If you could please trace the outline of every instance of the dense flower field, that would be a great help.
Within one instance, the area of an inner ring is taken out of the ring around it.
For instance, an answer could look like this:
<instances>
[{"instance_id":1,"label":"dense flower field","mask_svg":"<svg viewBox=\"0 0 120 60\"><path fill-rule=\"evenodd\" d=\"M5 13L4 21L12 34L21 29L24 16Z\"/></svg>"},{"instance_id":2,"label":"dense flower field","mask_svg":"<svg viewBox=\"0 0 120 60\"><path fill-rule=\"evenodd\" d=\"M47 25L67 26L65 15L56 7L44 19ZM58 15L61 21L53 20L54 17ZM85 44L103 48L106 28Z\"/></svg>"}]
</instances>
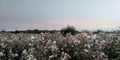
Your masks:
<instances>
[{"instance_id":1,"label":"dense flower field","mask_svg":"<svg viewBox=\"0 0 120 60\"><path fill-rule=\"evenodd\" d=\"M69 33L64 36L59 32L55 33L50 33L32 34L27 34L19 33L21 34L5 33L0 33L0 60L111 60L120 60L120 34L118 33L106 33L102 32L98 34L93 34L92 32L86 33L88 32L82 32L78 34L74 35L72 35Z\"/></svg>"}]
</instances>

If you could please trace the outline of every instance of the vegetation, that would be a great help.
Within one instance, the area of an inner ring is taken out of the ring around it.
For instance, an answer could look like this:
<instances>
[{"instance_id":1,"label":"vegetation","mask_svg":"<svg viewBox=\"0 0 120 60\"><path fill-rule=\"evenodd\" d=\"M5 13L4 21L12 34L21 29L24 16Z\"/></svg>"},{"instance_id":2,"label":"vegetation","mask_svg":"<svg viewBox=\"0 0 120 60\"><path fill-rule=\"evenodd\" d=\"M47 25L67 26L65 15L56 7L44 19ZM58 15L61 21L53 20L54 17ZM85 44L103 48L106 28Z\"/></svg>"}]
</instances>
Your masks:
<instances>
[{"instance_id":1,"label":"vegetation","mask_svg":"<svg viewBox=\"0 0 120 60\"><path fill-rule=\"evenodd\" d=\"M61 34L62 32L64 36L65 35L68 33L72 33L70 34L74 35L79 32L74 28L76 27L72 26L69 26L69 25L66 27L61 29Z\"/></svg>"},{"instance_id":2,"label":"vegetation","mask_svg":"<svg viewBox=\"0 0 120 60\"><path fill-rule=\"evenodd\" d=\"M120 60L120 33L112 32L114 33L108 33L102 32L98 34L93 34L93 32L85 31L74 35L72 35L69 33L67 33L64 37L60 32L52 33L46 33L36 34L22 33L18 34L10 33L5 33L7 32L0 33L0 60L114 60Z\"/></svg>"},{"instance_id":3,"label":"vegetation","mask_svg":"<svg viewBox=\"0 0 120 60\"><path fill-rule=\"evenodd\" d=\"M93 31L89 31L85 30L78 33L78 31L74 28L76 27L71 26L67 26L59 31L57 30L50 30L52 31L46 30L40 30L36 29L32 30L18 31L19 30L14 31L10 31L10 33L7 31L1 31L0 36L0 60L114 60L120 60L120 32L119 30L115 31L107 32L99 30ZM63 35L64 33L64 37Z\"/></svg>"},{"instance_id":4,"label":"vegetation","mask_svg":"<svg viewBox=\"0 0 120 60\"><path fill-rule=\"evenodd\" d=\"M12 31L8 31L11 33L16 33L14 34L23 33L27 33L34 34L47 33L51 33L58 32L58 30L41 30L35 29L33 30L28 30L18 31L20 30ZM1 32L3 32L2 30ZM5 32L5 31L4 30L4 32ZM6 32L7 32L7 31L6 30Z\"/></svg>"}]
</instances>

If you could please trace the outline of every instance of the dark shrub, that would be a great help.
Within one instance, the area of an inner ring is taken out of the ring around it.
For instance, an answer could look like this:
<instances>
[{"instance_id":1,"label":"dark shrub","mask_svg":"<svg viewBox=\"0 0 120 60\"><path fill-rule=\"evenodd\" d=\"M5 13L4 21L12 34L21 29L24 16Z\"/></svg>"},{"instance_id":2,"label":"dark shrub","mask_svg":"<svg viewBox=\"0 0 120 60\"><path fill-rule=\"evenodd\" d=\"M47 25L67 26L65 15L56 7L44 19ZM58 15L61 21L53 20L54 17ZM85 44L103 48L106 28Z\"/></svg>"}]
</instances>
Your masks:
<instances>
[{"instance_id":1,"label":"dark shrub","mask_svg":"<svg viewBox=\"0 0 120 60\"><path fill-rule=\"evenodd\" d=\"M70 25L66 26L68 27L62 28L60 32L64 34L63 35L67 34L68 33L72 33L70 34L74 35L79 32L74 28L76 27L72 26L68 26Z\"/></svg>"}]
</instances>

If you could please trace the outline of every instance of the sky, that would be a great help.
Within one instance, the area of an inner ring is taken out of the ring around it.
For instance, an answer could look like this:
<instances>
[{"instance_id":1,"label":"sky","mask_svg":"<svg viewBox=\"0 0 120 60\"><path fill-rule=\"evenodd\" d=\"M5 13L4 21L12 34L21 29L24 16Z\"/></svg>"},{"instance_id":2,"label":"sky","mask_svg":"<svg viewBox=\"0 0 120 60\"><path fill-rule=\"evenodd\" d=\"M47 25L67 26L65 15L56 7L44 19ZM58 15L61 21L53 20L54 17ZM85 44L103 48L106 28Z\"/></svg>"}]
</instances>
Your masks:
<instances>
[{"instance_id":1,"label":"sky","mask_svg":"<svg viewBox=\"0 0 120 60\"><path fill-rule=\"evenodd\" d=\"M76 27L77 30L85 30L83 29L90 30L94 30L98 29L105 30L114 30L119 28L120 24L120 0L0 0L0 30L21 30L32 29L36 29L45 30L43 29L50 30L54 30L54 29L58 30L62 28L68 26L66 25L71 25L75 27Z\"/></svg>"}]
</instances>

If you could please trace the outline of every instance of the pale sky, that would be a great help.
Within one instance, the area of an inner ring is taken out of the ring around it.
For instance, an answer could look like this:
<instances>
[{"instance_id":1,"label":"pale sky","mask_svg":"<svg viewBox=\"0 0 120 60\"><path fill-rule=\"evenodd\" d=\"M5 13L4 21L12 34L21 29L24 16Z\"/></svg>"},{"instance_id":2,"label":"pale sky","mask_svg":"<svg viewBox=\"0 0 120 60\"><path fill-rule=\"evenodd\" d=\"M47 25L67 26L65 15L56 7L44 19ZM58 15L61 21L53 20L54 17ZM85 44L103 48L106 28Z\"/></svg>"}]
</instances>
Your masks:
<instances>
[{"instance_id":1,"label":"pale sky","mask_svg":"<svg viewBox=\"0 0 120 60\"><path fill-rule=\"evenodd\" d=\"M0 30L4 29L7 30L15 30L34 29L42 29L40 30L47 29L51 30L56 29L60 29L68 25L72 25L76 27L79 30L87 29L88 30L93 30L97 29L108 30L118 29L118 28L120 25L120 0L0 0Z\"/></svg>"}]
</instances>

